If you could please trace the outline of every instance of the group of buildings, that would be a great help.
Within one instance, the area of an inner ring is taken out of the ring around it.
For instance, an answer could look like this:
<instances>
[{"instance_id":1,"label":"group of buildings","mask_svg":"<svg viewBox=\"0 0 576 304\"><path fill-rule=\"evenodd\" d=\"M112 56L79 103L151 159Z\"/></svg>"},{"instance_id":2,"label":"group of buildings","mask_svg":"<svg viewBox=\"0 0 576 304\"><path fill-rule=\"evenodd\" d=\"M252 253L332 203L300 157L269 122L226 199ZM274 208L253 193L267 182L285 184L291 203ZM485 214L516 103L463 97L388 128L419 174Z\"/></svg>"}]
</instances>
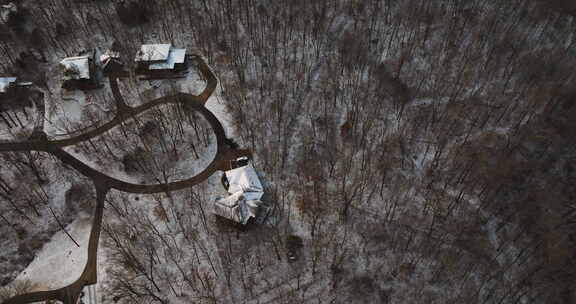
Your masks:
<instances>
[{"instance_id":1,"label":"group of buildings","mask_svg":"<svg viewBox=\"0 0 576 304\"><path fill-rule=\"evenodd\" d=\"M120 56L119 52L109 51L102 53L94 50L80 52L77 56L65 58L59 63L62 71L62 87L67 90L86 90L95 89L101 87L101 82L102 76L119 75L124 75L128 73L124 70L125 65ZM137 52L134 60L136 64L136 75L141 79L153 79L176 78L185 77L188 67L189 55L187 55L185 48L176 48L171 44L147 44L141 46L140 50ZM17 77L10 75L6 76L0 76L0 99L8 95L15 90L22 87L31 85L31 83L18 81Z\"/></svg>"},{"instance_id":2,"label":"group of buildings","mask_svg":"<svg viewBox=\"0 0 576 304\"><path fill-rule=\"evenodd\" d=\"M230 170L225 171L224 175L225 185L229 194L227 197L216 200L214 207L214 213L229 220L245 225L252 218L257 218L263 209L261 199L264 193L263 187L253 166L245 159L240 159L231 163ZM135 56L136 70L136 75L140 75L144 79L157 79L182 77L188 69L186 49L180 48L175 48L170 44L148 44L142 46ZM97 72L96 53L63 59L61 63L65 70L64 75L64 87L90 87L98 84L94 80ZM123 72L123 65L117 52L108 51L100 56L98 65L105 75Z\"/></svg>"},{"instance_id":3,"label":"group of buildings","mask_svg":"<svg viewBox=\"0 0 576 304\"><path fill-rule=\"evenodd\" d=\"M64 58L60 63L63 69L63 87L66 89L79 89L84 90L99 87L100 80L100 75L109 76L114 74L121 75L124 71L124 65L119 52L109 51L99 55L96 51L92 51L82 53L75 57ZM140 50L135 54L136 74L142 79L152 79L175 78L184 77L188 68L188 57L185 48L176 48L169 44L146 44L141 46Z\"/></svg>"},{"instance_id":4,"label":"group of buildings","mask_svg":"<svg viewBox=\"0 0 576 304\"><path fill-rule=\"evenodd\" d=\"M225 171L224 176L225 185L229 194L227 197L216 200L214 207L214 213L229 220L245 225L252 218L256 218L262 208L261 199L264 193L263 187L253 166L249 164L247 159L240 159L231 163L230 170ZM62 87L67 90L86 90L99 88L102 76L125 75L124 65L119 53L114 51L107 51L101 54L95 50L81 53L76 56L63 59L60 63L62 70ZM188 56L185 48L176 48L169 44L147 44L141 46L134 59L136 66L135 74L142 79L156 79L184 77L188 69ZM3 95L8 95L32 84L28 82L20 82L17 77L0 77L0 102Z\"/></svg>"}]
</instances>

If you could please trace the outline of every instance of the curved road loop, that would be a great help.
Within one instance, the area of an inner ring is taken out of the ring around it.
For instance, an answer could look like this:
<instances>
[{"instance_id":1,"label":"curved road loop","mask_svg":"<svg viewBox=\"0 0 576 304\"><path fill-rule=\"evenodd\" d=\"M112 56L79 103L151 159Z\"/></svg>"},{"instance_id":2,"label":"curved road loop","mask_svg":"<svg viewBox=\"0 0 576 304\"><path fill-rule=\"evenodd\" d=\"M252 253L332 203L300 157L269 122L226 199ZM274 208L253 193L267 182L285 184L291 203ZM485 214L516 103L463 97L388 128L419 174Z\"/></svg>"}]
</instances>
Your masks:
<instances>
[{"instance_id":1,"label":"curved road loop","mask_svg":"<svg viewBox=\"0 0 576 304\"><path fill-rule=\"evenodd\" d=\"M35 130L33 134L27 141L17 142L6 142L0 143L0 152L37 151L47 152L55 156L65 164L70 166L93 181L96 189L96 203L89 241L87 262L81 276L72 284L56 290L35 292L16 296L7 300L2 304L22 304L53 300L58 300L66 304L76 304L84 286L97 284L97 254L103 216L105 197L110 189L115 189L123 192L148 194L173 191L191 187L204 181L217 171L226 169L230 161L242 156L251 156L249 151L234 149L227 145L226 135L223 127L214 114L205 107L205 103L215 90L218 82L217 78L203 59L199 56L195 56L200 71L207 80L207 86L200 95L194 95L183 93L162 97L136 107L130 107L125 103L118 86L118 78L125 76L125 72L110 76L110 84L117 108L116 116L112 120L81 135L60 140L50 140L42 130ZM87 165L63 150L63 147L74 145L96 137L122 123L154 107L170 103L180 103L187 104L202 115L210 124L217 138L217 152L215 157L207 167L200 173L188 179L169 183L147 185L128 183L102 173Z\"/></svg>"}]
</instances>

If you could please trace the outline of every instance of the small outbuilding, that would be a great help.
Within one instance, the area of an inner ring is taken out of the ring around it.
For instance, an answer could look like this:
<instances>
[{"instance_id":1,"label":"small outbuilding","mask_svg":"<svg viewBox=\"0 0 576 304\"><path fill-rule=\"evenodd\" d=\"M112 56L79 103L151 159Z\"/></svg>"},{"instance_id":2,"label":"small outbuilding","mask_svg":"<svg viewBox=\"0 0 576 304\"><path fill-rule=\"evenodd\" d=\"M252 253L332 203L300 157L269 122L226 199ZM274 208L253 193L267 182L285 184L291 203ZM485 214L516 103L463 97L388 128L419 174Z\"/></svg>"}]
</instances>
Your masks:
<instances>
[{"instance_id":1,"label":"small outbuilding","mask_svg":"<svg viewBox=\"0 0 576 304\"><path fill-rule=\"evenodd\" d=\"M171 78L184 77L188 67L187 62L186 49L175 48L170 44L147 44L141 46L141 49L136 53L135 61L137 64L137 74L144 76L146 79Z\"/></svg>"},{"instance_id":2,"label":"small outbuilding","mask_svg":"<svg viewBox=\"0 0 576 304\"><path fill-rule=\"evenodd\" d=\"M99 88L99 82L96 76L96 69L95 60L96 52L92 51L85 54L73 57L64 58L60 63L63 71L63 88L69 90L77 90L75 89L84 90Z\"/></svg>"},{"instance_id":3,"label":"small outbuilding","mask_svg":"<svg viewBox=\"0 0 576 304\"><path fill-rule=\"evenodd\" d=\"M33 84L30 82L26 82L18 81L18 77L14 76L0 76L0 100L4 100L5 98L9 98L22 95L22 93L25 93L27 87L29 87Z\"/></svg>"},{"instance_id":4,"label":"small outbuilding","mask_svg":"<svg viewBox=\"0 0 576 304\"><path fill-rule=\"evenodd\" d=\"M21 121L15 113L23 113L27 119L29 115L26 108L31 107L33 102L36 102L36 98L43 98L43 94L37 89L32 89L32 82L22 82L17 76L0 76L0 122L2 122L9 128L11 128L19 126L24 127Z\"/></svg>"},{"instance_id":5,"label":"small outbuilding","mask_svg":"<svg viewBox=\"0 0 576 304\"><path fill-rule=\"evenodd\" d=\"M0 77L0 94L8 93L7 92L8 90L12 88L16 85L17 78L15 77Z\"/></svg>"},{"instance_id":6,"label":"small outbuilding","mask_svg":"<svg viewBox=\"0 0 576 304\"><path fill-rule=\"evenodd\" d=\"M220 216L239 223L245 225L250 218L255 218L258 214L258 210L262 204L261 199L264 193L263 187L252 164L249 163L244 166L225 171L225 179L227 182L229 196L221 199L216 200L214 207L214 213Z\"/></svg>"},{"instance_id":7,"label":"small outbuilding","mask_svg":"<svg viewBox=\"0 0 576 304\"><path fill-rule=\"evenodd\" d=\"M100 56L100 65L103 72L105 76L110 76L114 74L119 76L127 73L124 70L124 65L120 57L120 53L114 51L108 50Z\"/></svg>"},{"instance_id":8,"label":"small outbuilding","mask_svg":"<svg viewBox=\"0 0 576 304\"><path fill-rule=\"evenodd\" d=\"M11 14L15 14L19 11L15 3L11 2L7 4L0 5L0 23L7 23Z\"/></svg>"}]
</instances>

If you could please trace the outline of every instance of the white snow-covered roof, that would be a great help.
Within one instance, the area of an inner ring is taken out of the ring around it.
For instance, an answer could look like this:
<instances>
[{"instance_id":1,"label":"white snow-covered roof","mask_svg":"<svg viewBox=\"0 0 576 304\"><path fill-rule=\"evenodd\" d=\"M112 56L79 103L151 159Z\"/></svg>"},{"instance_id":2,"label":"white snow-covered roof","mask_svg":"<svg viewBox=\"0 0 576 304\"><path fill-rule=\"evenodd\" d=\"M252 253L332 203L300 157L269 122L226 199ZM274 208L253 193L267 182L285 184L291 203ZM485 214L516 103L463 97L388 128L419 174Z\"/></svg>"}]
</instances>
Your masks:
<instances>
[{"instance_id":1,"label":"white snow-covered roof","mask_svg":"<svg viewBox=\"0 0 576 304\"><path fill-rule=\"evenodd\" d=\"M100 56L100 62L105 63L103 62L107 62L110 58L118 59L120 58L120 54L119 52L115 52L110 50L108 50Z\"/></svg>"},{"instance_id":2,"label":"white snow-covered roof","mask_svg":"<svg viewBox=\"0 0 576 304\"><path fill-rule=\"evenodd\" d=\"M10 84L16 82L17 78L15 77L0 77L0 93L5 93L8 86L10 86Z\"/></svg>"},{"instance_id":3,"label":"white snow-covered roof","mask_svg":"<svg viewBox=\"0 0 576 304\"><path fill-rule=\"evenodd\" d=\"M214 209L214 213L230 220L238 222L242 222L241 214L240 209L239 203L243 201L243 197L241 192L238 192L229 196L225 198L220 199L215 202Z\"/></svg>"},{"instance_id":4,"label":"white snow-covered roof","mask_svg":"<svg viewBox=\"0 0 576 304\"><path fill-rule=\"evenodd\" d=\"M158 63L152 64L149 67L150 70L156 70L173 69L176 63L183 63L185 60L186 49L171 49L169 53L169 55L166 61Z\"/></svg>"},{"instance_id":5,"label":"white snow-covered roof","mask_svg":"<svg viewBox=\"0 0 576 304\"><path fill-rule=\"evenodd\" d=\"M263 188L261 183L252 164L230 170L225 172L229 185L228 191L230 196L216 201L214 208L214 213L242 224L246 224L249 219L256 216L257 210L261 204L260 200L263 195Z\"/></svg>"},{"instance_id":6,"label":"white snow-covered roof","mask_svg":"<svg viewBox=\"0 0 576 304\"><path fill-rule=\"evenodd\" d=\"M225 172L227 178L229 183L229 187L228 192L230 193L243 192L245 197L247 201L254 200L260 200L263 195L263 189L262 185L252 164L247 164L249 165L230 170Z\"/></svg>"},{"instance_id":7,"label":"white snow-covered roof","mask_svg":"<svg viewBox=\"0 0 576 304\"><path fill-rule=\"evenodd\" d=\"M12 2L4 5L0 5L0 21L5 22L3 23L7 22L9 14L12 12L17 12L17 6L13 3Z\"/></svg>"},{"instance_id":8,"label":"white snow-covered roof","mask_svg":"<svg viewBox=\"0 0 576 304\"><path fill-rule=\"evenodd\" d=\"M238 192L230 195L224 198L217 200L218 204L224 207L232 208L238 205L238 202L244 199L242 192Z\"/></svg>"},{"instance_id":9,"label":"white snow-covered roof","mask_svg":"<svg viewBox=\"0 0 576 304\"><path fill-rule=\"evenodd\" d=\"M89 60L90 56L78 56L76 57L72 57L66 58L59 63L65 68L65 70L69 72L64 74L64 80L77 79L90 79L90 71Z\"/></svg>"},{"instance_id":10,"label":"white snow-covered roof","mask_svg":"<svg viewBox=\"0 0 576 304\"><path fill-rule=\"evenodd\" d=\"M148 44L140 46L141 48L137 53L135 59L136 62L149 61L163 61L167 60L170 53L171 48L172 48L171 44Z\"/></svg>"},{"instance_id":11,"label":"white snow-covered roof","mask_svg":"<svg viewBox=\"0 0 576 304\"><path fill-rule=\"evenodd\" d=\"M217 200L214 206L214 213L221 216L231 220L242 224L246 224L251 217L256 217L257 208L261 205L261 201L247 201L243 192L236 192L225 198Z\"/></svg>"},{"instance_id":12,"label":"white snow-covered roof","mask_svg":"<svg viewBox=\"0 0 576 304\"><path fill-rule=\"evenodd\" d=\"M179 49L173 48L171 52L170 57L172 57L175 63L184 63L185 59L186 51L185 47L184 49Z\"/></svg>"}]
</instances>

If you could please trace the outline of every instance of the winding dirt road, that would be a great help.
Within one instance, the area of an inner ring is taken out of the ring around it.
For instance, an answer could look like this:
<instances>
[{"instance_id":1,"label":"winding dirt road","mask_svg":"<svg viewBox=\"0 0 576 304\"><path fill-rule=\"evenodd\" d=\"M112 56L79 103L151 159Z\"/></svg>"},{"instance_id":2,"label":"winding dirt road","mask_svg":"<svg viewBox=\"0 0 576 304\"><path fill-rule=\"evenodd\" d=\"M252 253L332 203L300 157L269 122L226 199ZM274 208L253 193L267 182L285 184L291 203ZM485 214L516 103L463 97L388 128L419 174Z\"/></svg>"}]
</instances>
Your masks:
<instances>
[{"instance_id":1,"label":"winding dirt road","mask_svg":"<svg viewBox=\"0 0 576 304\"><path fill-rule=\"evenodd\" d=\"M250 151L234 149L227 145L226 135L223 127L214 114L205 107L205 103L213 93L218 83L217 79L206 63L199 55L194 58L198 63L198 68L207 80L207 86L200 95L195 95L180 93L175 95L162 97L137 107L131 107L126 104L118 87L118 78L124 75L110 76L111 89L117 105L117 112L115 117L110 121L81 135L61 140L49 140L44 132L37 129L27 141L0 143L0 152L39 151L50 153L79 172L92 180L96 189L96 203L88 248L88 259L82 274L74 283L56 290L36 292L19 295L7 300L2 304L21 304L52 300L59 300L66 304L75 304L84 286L97 284L97 254L103 215L105 198L110 188L130 193L158 193L179 190L193 186L204 181L218 170L225 170L230 161L241 156L250 156ZM95 137L132 118L154 107L170 103L185 103L201 114L210 124L217 138L217 152L215 157L212 161L202 172L188 179L171 183L146 185L128 183L102 173L85 164L62 149L64 147L77 144Z\"/></svg>"}]
</instances>

